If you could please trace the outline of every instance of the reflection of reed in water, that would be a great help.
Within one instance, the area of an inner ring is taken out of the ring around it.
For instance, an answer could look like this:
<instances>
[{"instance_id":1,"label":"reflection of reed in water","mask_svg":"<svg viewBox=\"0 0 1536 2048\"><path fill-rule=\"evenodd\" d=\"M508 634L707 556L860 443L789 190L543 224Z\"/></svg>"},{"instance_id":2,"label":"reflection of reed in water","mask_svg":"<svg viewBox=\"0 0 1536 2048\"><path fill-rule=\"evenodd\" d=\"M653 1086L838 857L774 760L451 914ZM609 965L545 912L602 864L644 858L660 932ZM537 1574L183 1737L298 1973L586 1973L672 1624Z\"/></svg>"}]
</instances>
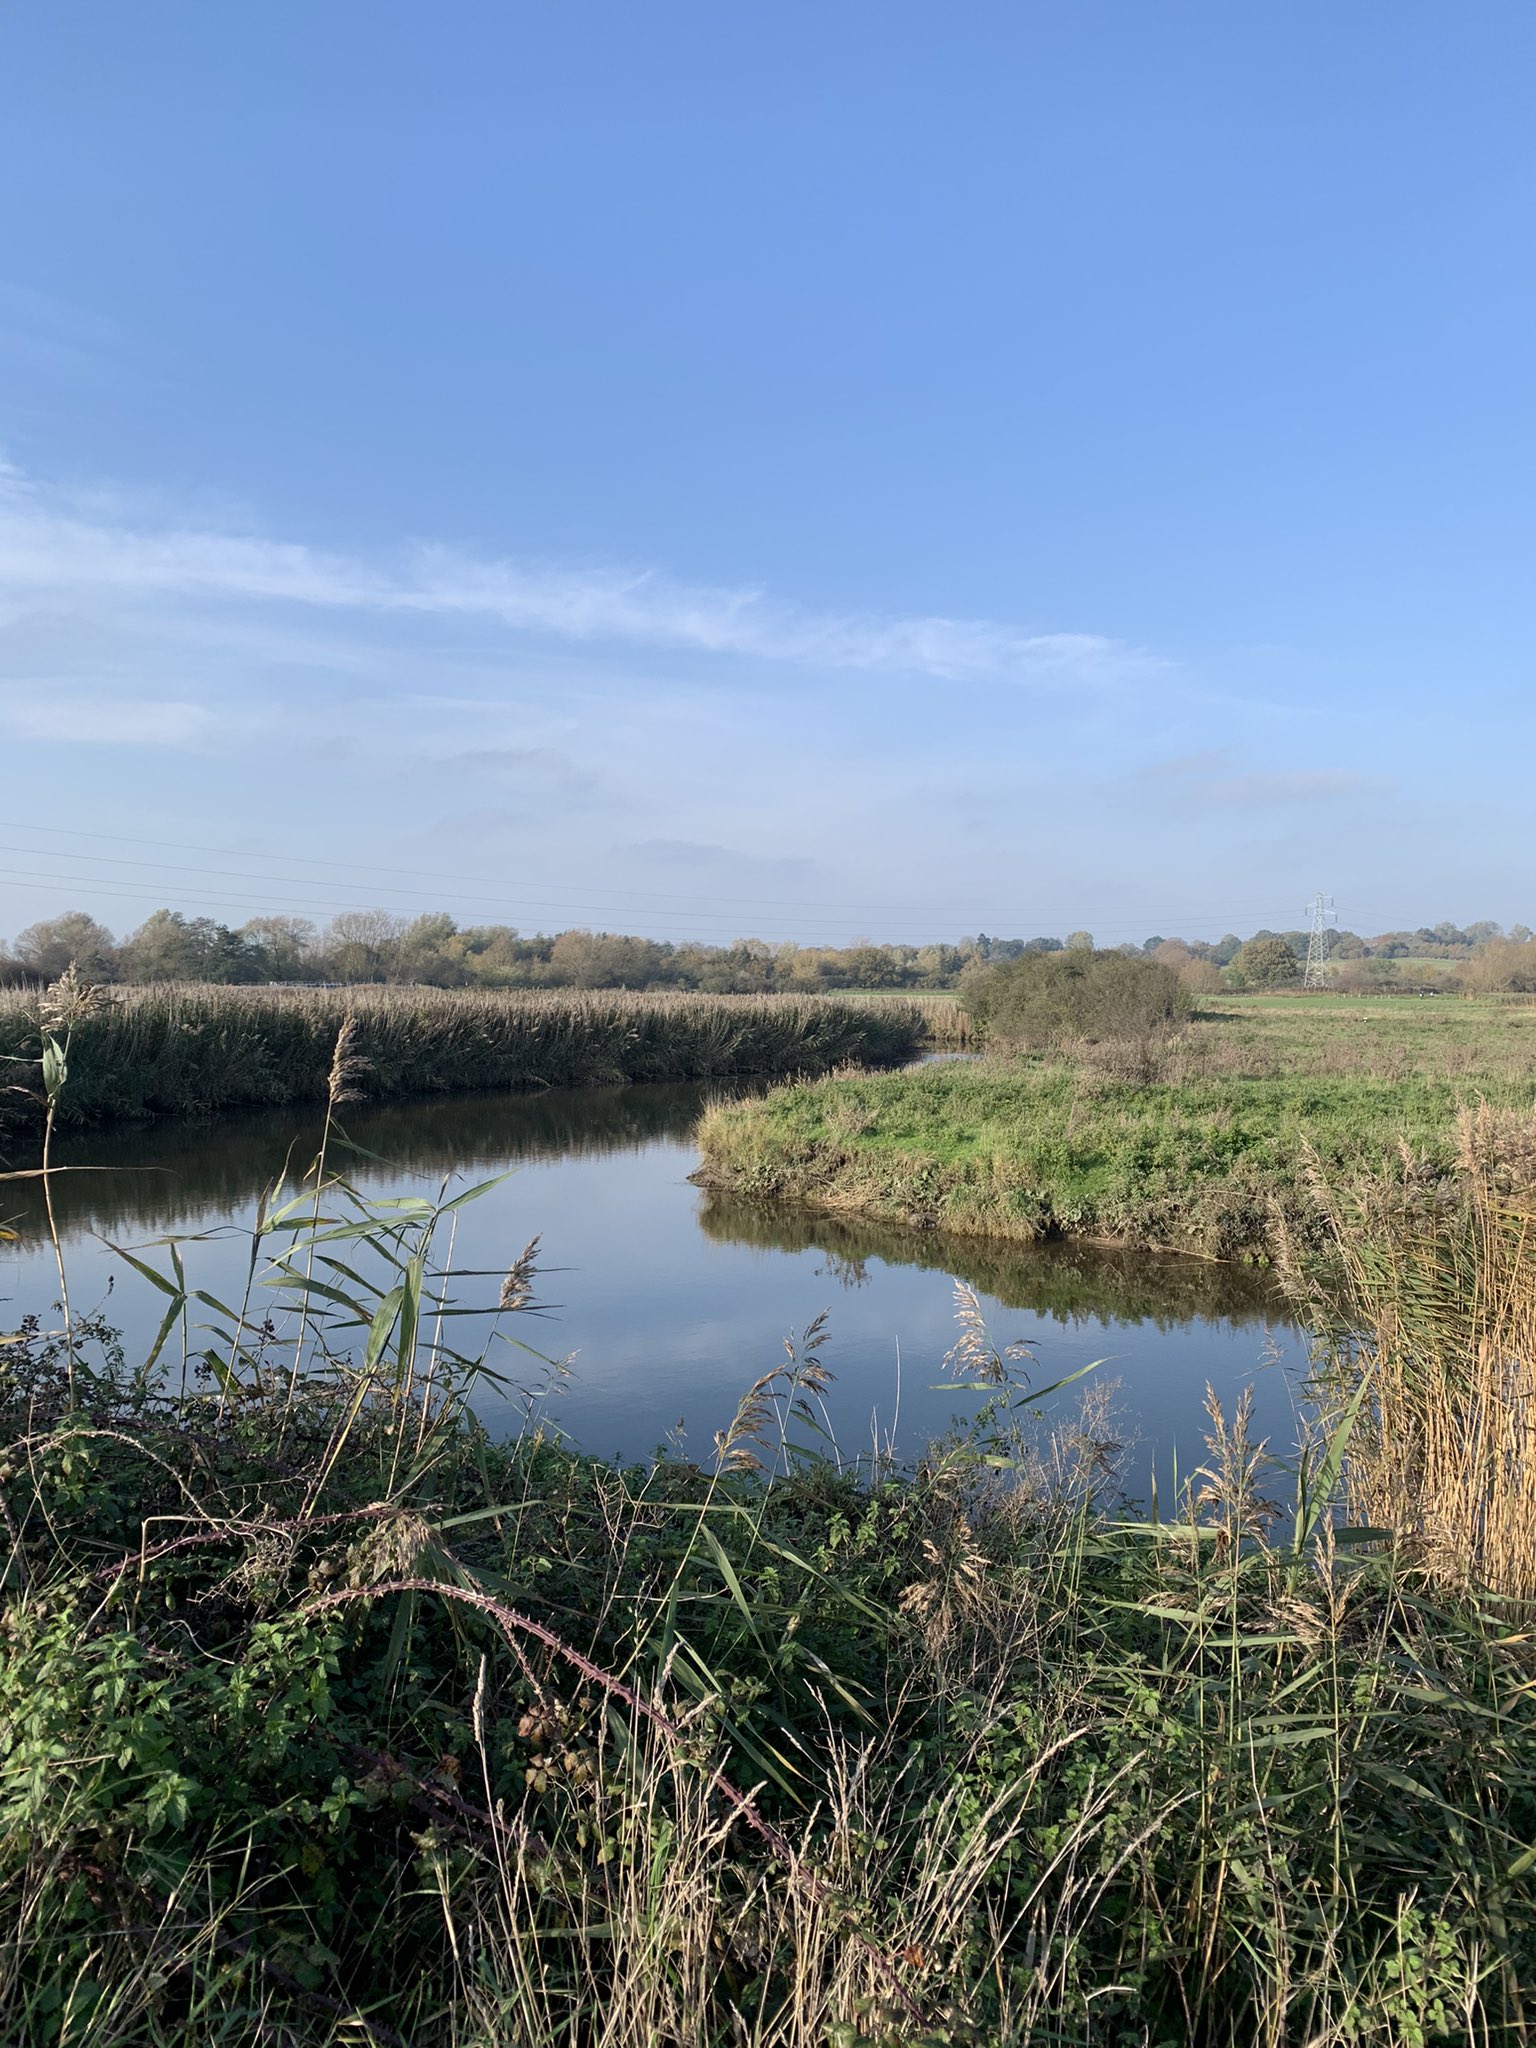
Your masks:
<instances>
[{"instance_id":1,"label":"reflection of reed in water","mask_svg":"<svg viewBox=\"0 0 1536 2048\"><path fill-rule=\"evenodd\" d=\"M493 1094L346 1106L340 1119L347 1136L374 1159L346 1153L333 1143L332 1164L369 1183L405 1174L486 1173L529 1160L592 1157L638 1150L654 1142L686 1142L707 1100L768 1085L749 1081L552 1090L542 1095ZM295 1174L307 1167L319 1143L319 1110L305 1107L221 1117L210 1125L169 1122L146 1128L77 1134L55 1146L58 1163L93 1170L60 1175L55 1184L55 1208L62 1229L161 1229L249 1214L261 1192L289 1164ZM39 1182L22 1180L6 1184L0 1209L28 1239L46 1228ZM26 1148L14 1142L8 1166L36 1165L34 1139Z\"/></svg>"},{"instance_id":2,"label":"reflection of reed in water","mask_svg":"<svg viewBox=\"0 0 1536 2048\"><path fill-rule=\"evenodd\" d=\"M794 1252L816 1250L826 1258L826 1272L847 1286L862 1285L866 1260L943 1270L1009 1307L1028 1310L1064 1323L1082 1320L1152 1324L1161 1329L1177 1328L1196 1318L1248 1327L1299 1326L1277 1279L1264 1271L1167 1254L1093 1246L1072 1238L1024 1244L945 1235L711 1193L700 1207L700 1227L716 1241Z\"/></svg>"}]
</instances>

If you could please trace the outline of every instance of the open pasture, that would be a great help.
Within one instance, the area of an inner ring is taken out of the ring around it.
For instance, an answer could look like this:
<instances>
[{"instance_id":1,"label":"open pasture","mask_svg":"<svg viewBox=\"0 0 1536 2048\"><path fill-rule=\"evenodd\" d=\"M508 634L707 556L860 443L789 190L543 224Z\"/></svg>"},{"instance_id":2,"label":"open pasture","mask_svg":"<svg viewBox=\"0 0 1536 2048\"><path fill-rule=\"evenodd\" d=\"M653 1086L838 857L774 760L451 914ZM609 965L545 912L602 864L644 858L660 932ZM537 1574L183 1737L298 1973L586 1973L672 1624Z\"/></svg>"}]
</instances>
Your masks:
<instances>
[{"instance_id":1,"label":"open pasture","mask_svg":"<svg viewBox=\"0 0 1536 2048\"><path fill-rule=\"evenodd\" d=\"M1392 1177L1441 1175L1455 1158L1458 1113L1483 1104L1500 1113L1536 1107L1536 1009L1489 1002L1328 1002L1326 1007L1281 999L1216 1003L1163 1042L1085 1045L1074 1055L1042 1053L886 1076L841 1077L774 1090L767 1098L713 1109L701 1125L702 1181L719 1191L809 1202L827 1210L976 1235L1016 1239L1065 1234L1189 1251L1210 1257L1271 1256L1288 1233L1309 1234L1316 1222L1308 1184L1313 1170Z\"/></svg>"}]
</instances>

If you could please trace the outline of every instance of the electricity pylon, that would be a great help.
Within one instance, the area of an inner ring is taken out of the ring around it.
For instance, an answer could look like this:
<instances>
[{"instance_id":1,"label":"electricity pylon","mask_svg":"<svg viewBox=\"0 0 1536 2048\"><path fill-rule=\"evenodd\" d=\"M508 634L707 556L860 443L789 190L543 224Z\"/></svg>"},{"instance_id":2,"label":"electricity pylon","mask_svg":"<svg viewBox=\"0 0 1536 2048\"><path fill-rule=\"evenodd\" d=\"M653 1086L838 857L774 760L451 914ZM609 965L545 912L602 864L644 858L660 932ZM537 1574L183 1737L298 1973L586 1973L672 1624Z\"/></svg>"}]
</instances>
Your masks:
<instances>
[{"instance_id":1,"label":"electricity pylon","mask_svg":"<svg viewBox=\"0 0 1536 2048\"><path fill-rule=\"evenodd\" d=\"M1336 922L1332 899L1326 898L1319 892L1308 907L1310 918L1310 933L1303 983L1305 989L1322 989L1326 986L1325 961L1326 955L1325 940L1328 927Z\"/></svg>"}]
</instances>

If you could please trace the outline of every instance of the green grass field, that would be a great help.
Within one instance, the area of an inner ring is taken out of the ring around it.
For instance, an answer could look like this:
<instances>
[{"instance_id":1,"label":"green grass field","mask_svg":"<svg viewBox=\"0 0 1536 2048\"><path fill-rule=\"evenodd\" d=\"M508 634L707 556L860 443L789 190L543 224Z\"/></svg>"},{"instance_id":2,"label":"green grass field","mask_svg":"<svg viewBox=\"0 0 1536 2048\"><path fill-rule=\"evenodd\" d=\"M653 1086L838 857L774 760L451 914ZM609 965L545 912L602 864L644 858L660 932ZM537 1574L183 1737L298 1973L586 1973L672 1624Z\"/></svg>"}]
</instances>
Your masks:
<instances>
[{"instance_id":1,"label":"green grass field","mask_svg":"<svg viewBox=\"0 0 1536 2048\"><path fill-rule=\"evenodd\" d=\"M805 1201L825 1209L966 1234L1021 1239L1064 1233L1227 1258L1270 1254L1283 1234L1311 1229L1310 1161L1332 1176L1442 1174L1454 1160L1458 1110L1484 1102L1501 1111L1536 1107L1536 1011L1489 1002L1405 1003L1321 998L1320 1003L1251 999L1215 1004L1166 1044L1146 1052L1087 1047L1080 1057L1036 1056L802 1083L710 1112L701 1127L704 1184L733 1193Z\"/></svg>"}]
</instances>

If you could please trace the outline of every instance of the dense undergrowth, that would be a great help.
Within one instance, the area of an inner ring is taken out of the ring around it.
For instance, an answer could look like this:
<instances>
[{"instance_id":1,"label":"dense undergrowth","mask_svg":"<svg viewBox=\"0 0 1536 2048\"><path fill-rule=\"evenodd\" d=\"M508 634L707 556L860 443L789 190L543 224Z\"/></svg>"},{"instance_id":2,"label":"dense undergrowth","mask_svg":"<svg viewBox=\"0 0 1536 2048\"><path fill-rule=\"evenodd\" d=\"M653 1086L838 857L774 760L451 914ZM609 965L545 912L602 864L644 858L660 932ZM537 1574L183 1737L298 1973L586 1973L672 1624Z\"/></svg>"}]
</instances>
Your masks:
<instances>
[{"instance_id":1,"label":"dense undergrowth","mask_svg":"<svg viewBox=\"0 0 1536 2048\"><path fill-rule=\"evenodd\" d=\"M33 1334L9 1350L4 1438L9 1555L0 1682L0 2038L19 2043L752 2043L1457 2041L1504 2037L1536 1968L1536 1895L1526 1870L1536 1815L1536 1712L1519 1643L1310 1523L1271 1525L1260 1459L1229 1424L1182 1527L1120 1525L1098 1433L1043 1454L1020 1426L1006 1383L981 1430L905 1475L841 1469L808 1441L819 1367L814 1339L747 1408L716 1473L676 1462L623 1470L578 1456L539 1431L492 1445L445 1383L446 1357L400 1327L411 1290L373 1312L373 1366L341 1366L339 1307L316 1371L290 1391L285 1353L260 1346L220 1384L170 1399L78 1343L73 1406L61 1343ZM399 1218L332 1199L359 1271L401 1238ZM962 1372L999 1370L972 1324Z\"/></svg>"},{"instance_id":2,"label":"dense undergrowth","mask_svg":"<svg viewBox=\"0 0 1536 2048\"><path fill-rule=\"evenodd\" d=\"M228 1108L325 1100L334 1042L344 1021L353 1020L360 1089L373 1098L479 1090L695 1079L728 1074L793 1075L850 1063L878 1066L910 1059L925 1040L925 1016L912 1004L811 997L452 992L425 988L278 989L171 985L109 992L77 1026L75 1081L61 1105L61 1120L86 1123L154 1115L202 1115ZM34 1063L40 1046L36 996L0 990L0 1062ZM40 1105L29 1092L0 1093L0 1125L40 1121Z\"/></svg>"},{"instance_id":3,"label":"dense undergrowth","mask_svg":"<svg viewBox=\"0 0 1536 2048\"><path fill-rule=\"evenodd\" d=\"M872 1220L1017 1241L1063 1233L1230 1258L1273 1256L1282 1242L1317 1243L1324 1226L1311 1186L1314 1167L1404 1184L1445 1175L1455 1157L1457 1107L1473 1099L1517 1109L1536 1103L1536 1034L1528 1013L1492 1010L1472 1019L1377 1013L1353 1019L1220 1012L1162 1041L1086 1046L1079 1052L934 1066L890 1076L844 1076L789 1085L754 1100L717 1106L700 1124L701 1182L725 1194L793 1201Z\"/></svg>"},{"instance_id":4,"label":"dense undergrowth","mask_svg":"<svg viewBox=\"0 0 1536 2048\"><path fill-rule=\"evenodd\" d=\"M1418 1215L1412 1257L1394 1264L1389 1211L1334 1212L1334 1239L1355 1244L1350 1319L1327 1382L1328 1436L1287 1471L1213 1405L1210 1459L1169 1521L1131 1521L1118 1498L1112 1425L1092 1403L1064 1435L1042 1438L1016 1361L995 1349L964 1286L950 1377L987 1397L974 1424L909 1470L842 1464L817 1425L833 1347L814 1326L750 1389L710 1462L612 1466L569 1449L547 1422L563 1370L537 1353L535 1248L510 1259L490 1321L462 1314L450 1265L454 1219L476 1189L369 1203L331 1170L340 1143L330 1122L311 1171L261 1204L240 1300L200 1293L182 1244L134 1261L166 1306L154 1355L130 1364L94 1320L27 1326L0 1349L0 1486L6 1549L0 1653L0 2042L66 2048L412 2043L412 2048L852 2048L852 2043L1371 2048L1523 2040L1536 1960L1536 1731L1527 1606L1501 1592L1496 1553L1453 1559L1455 1535L1339 1526L1351 1459L1393 1442L1399 1505L1433 1427L1433 1381L1500 1398L1468 1363L1516 1325L1502 1312L1410 1319L1425 1261L1455 1275L1500 1217L1499 1302L1531 1293L1510 1167ZM522 1386L527 1422L514 1441L490 1442L470 1406L486 1375ZM57 1005L45 1093L75 1085L82 998ZM350 1078L344 1041L330 1072L333 1107Z\"/></svg>"}]
</instances>

